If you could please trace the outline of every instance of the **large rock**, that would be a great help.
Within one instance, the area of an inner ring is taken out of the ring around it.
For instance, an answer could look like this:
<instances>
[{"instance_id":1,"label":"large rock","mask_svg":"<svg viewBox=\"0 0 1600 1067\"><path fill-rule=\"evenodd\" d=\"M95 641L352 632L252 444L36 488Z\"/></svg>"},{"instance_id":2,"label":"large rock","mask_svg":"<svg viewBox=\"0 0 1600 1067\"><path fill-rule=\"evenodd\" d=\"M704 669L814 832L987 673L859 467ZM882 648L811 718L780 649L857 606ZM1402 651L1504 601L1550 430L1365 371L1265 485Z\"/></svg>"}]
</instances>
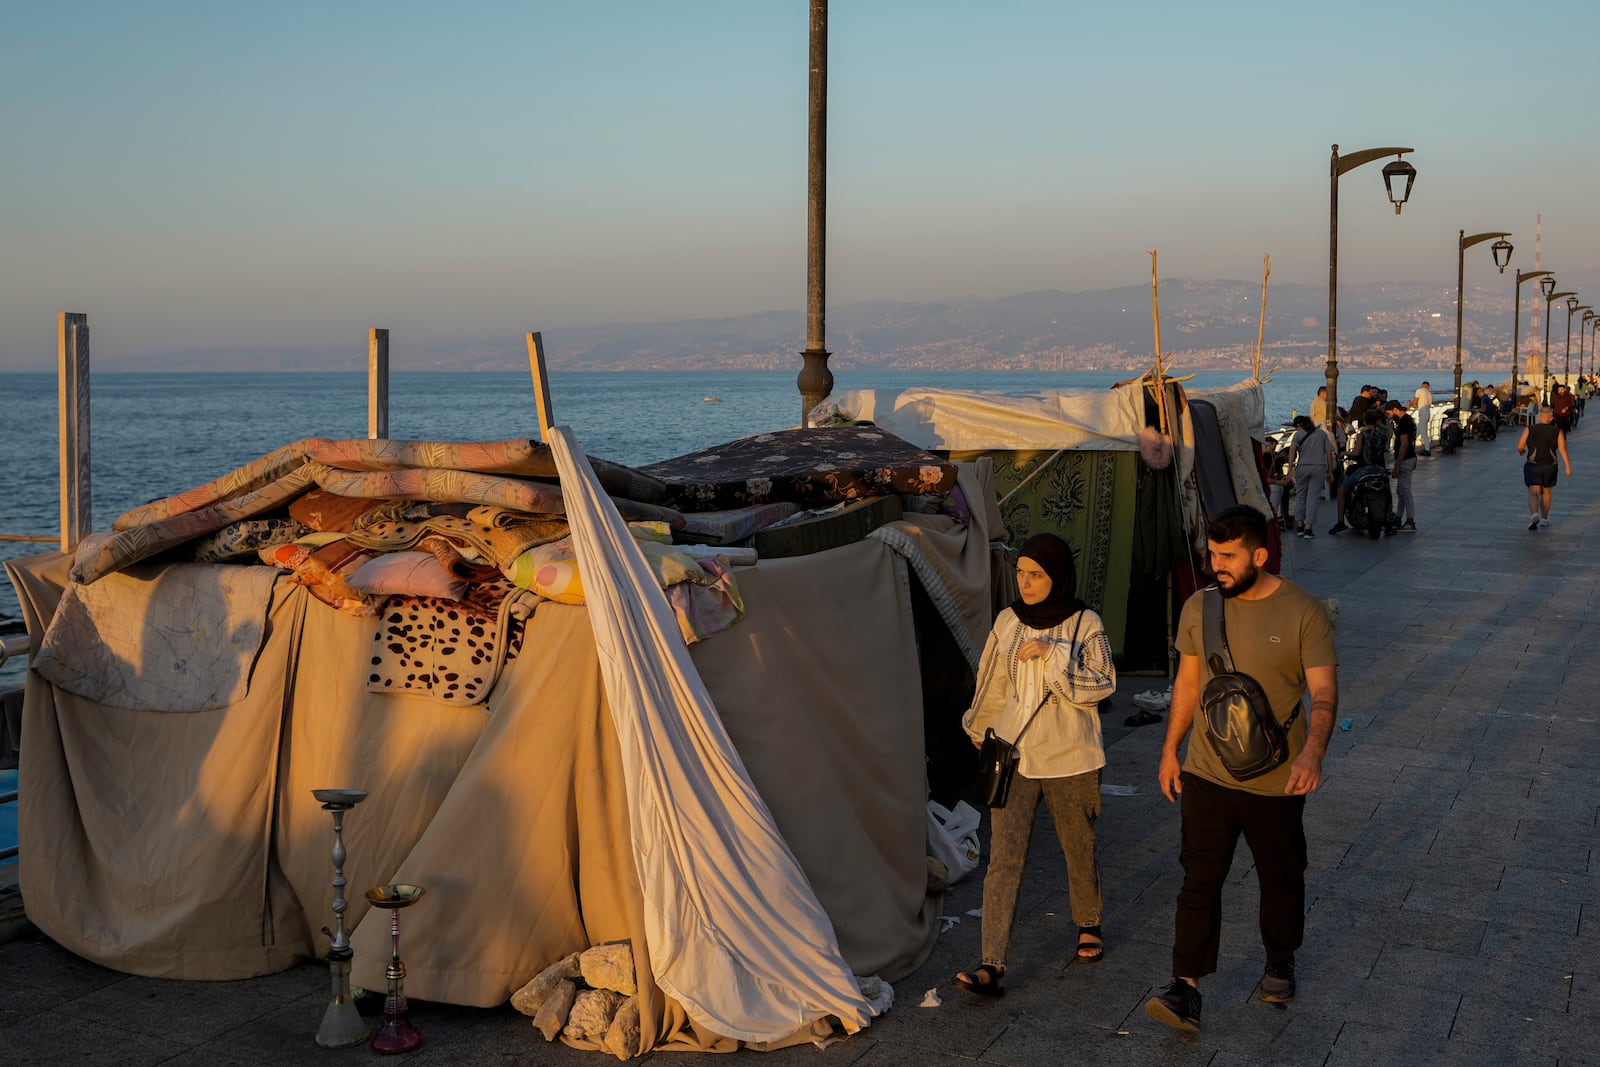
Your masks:
<instances>
[{"instance_id":1,"label":"large rock","mask_svg":"<svg viewBox=\"0 0 1600 1067\"><path fill-rule=\"evenodd\" d=\"M606 1049L623 1061L641 1054L640 1011L637 997L631 995L619 1004L604 1040Z\"/></svg>"},{"instance_id":2,"label":"large rock","mask_svg":"<svg viewBox=\"0 0 1600 1067\"><path fill-rule=\"evenodd\" d=\"M510 1002L515 1009L525 1015L534 1016L545 1001L563 979L578 979L580 972L578 965L579 953L573 953L547 967L511 996Z\"/></svg>"},{"instance_id":3,"label":"large rock","mask_svg":"<svg viewBox=\"0 0 1600 1067\"><path fill-rule=\"evenodd\" d=\"M592 988L610 990L626 996L633 996L637 990L634 958L629 942L615 942L592 947L581 953L578 962L583 981Z\"/></svg>"},{"instance_id":4,"label":"large rock","mask_svg":"<svg viewBox=\"0 0 1600 1067\"><path fill-rule=\"evenodd\" d=\"M606 989L588 989L578 993L570 1011L564 1033L566 1037L574 1039L604 1039L623 998L616 993Z\"/></svg>"},{"instance_id":5,"label":"large rock","mask_svg":"<svg viewBox=\"0 0 1600 1067\"><path fill-rule=\"evenodd\" d=\"M567 1022L577 994L577 987L575 982L569 979L561 979L554 990L540 1006L533 1019L533 1025L541 1031L547 1041L553 1041L561 1032Z\"/></svg>"}]
</instances>

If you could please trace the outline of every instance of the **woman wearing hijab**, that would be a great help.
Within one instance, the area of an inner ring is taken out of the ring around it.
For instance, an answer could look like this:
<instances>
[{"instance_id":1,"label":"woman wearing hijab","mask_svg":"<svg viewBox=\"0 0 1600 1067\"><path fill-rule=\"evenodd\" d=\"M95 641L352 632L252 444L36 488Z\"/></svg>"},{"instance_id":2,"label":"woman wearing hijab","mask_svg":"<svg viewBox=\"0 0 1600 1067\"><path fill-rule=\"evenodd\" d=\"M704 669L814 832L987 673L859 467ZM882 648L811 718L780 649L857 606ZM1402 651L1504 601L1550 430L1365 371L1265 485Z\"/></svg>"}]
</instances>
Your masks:
<instances>
[{"instance_id":1,"label":"woman wearing hijab","mask_svg":"<svg viewBox=\"0 0 1600 1067\"><path fill-rule=\"evenodd\" d=\"M976 745L988 728L1016 744L1020 760L1005 807L991 810L990 857L983 888L982 965L955 976L954 983L980 996L1002 996L1005 962L1034 816L1041 797L1047 805L1067 861L1071 909L1079 930L1076 953L1079 963L1099 962L1105 953L1100 930L1102 899L1094 825L1100 810L1100 772L1105 763L1097 703L1116 689L1111 647L1100 618L1075 596L1076 574L1071 548L1055 534L1039 534L1022 544L1016 572L1020 596L998 615L981 658L974 700L962 723Z\"/></svg>"}]
</instances>

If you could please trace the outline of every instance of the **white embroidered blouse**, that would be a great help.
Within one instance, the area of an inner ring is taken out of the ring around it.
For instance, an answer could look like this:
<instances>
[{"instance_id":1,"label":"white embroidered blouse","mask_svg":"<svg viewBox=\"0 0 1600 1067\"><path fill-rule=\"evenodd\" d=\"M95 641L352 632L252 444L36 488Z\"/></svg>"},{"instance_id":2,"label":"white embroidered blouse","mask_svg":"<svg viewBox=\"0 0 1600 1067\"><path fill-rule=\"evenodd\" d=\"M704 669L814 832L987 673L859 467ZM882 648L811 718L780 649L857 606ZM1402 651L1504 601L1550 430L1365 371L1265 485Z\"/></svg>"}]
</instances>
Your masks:
<instances>
[{"instance_id":1,"label":"white embroidered blouse","mask_svg":"<svg viewBox=\"0 0 1600 1067\"><path fill-rule=\"evenodd\" d=\"M1009 607L998 615L981 657L974 701L963 717L963 728L976 743L990 726L1004 739L1016 741L1020 733L1018 773L1030 778L1066 777L1098 770L1105 762L1097 703L1116 691L1116 677L1111 647L1099 615L1086 609L1043 631L1024 625ZM1048 656L1028 661L1018 660L1019 647L1030 639L1042 639L1053 645Z\"/></svg>"}]
</instances>

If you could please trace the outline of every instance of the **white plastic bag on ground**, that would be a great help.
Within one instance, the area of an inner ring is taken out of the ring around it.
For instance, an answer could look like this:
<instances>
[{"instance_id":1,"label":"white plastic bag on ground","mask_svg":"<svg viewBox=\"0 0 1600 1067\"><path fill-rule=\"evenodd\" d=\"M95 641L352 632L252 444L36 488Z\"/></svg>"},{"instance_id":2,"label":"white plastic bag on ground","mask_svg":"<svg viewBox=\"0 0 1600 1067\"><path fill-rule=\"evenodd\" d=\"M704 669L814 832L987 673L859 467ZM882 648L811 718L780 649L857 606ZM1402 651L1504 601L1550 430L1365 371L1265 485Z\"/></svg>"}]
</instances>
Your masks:
<instances>
[{"instance_id":1,"label":"white plastic bag on ground","mask_svg":"<svg viewBox=\"0 0 1600 1067\"><path fill-rule=\"evenodd\" d=\"M981 860L977 832L982 815L964 801L959 801L953 811L930 799L928 803L928 853L945 865L949 873L949 883L954 884L975 870Z\"/></svg>"}]
</instances>

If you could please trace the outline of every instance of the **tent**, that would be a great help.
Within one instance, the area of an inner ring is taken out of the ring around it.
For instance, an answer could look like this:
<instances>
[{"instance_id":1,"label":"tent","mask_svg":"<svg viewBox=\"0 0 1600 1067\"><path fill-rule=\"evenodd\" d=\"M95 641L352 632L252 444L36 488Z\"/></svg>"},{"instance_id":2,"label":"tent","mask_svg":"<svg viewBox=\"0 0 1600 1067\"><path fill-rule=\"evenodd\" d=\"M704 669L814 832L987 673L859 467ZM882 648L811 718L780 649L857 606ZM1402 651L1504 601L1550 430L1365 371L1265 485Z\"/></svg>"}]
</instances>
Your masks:
<instances>
[{"instance_id":1,"label":"tent","mask_svg":"<svg viewBox=\"0 0 1600 1067\"><path fill-rule=\"evenodd\" d=\"M1168 575L1182 575L1174 587L1183 594L1195 587L1190 552L1203 556L1205 516L1240 501L1270 514L1260 472L1260 443L1265 440L1265 404L1260 380L1250 379L1225 389L1192 391L1170 381L1164 384L1176 464L1160 471L1141 461L1141 441L1156 435L1159 419L1155 386L1146 377L1105 389L1064 389L1027 393L980 393L930 388L846 391L834 394L813 414L813 419L867 420L916 445L965 462L987 457L993 462L1004 536L1013 545L1038 532L1057 532L1078 550L1079 595L1102 616L1122 669L1167 669L1167 626L1162 612L1149 613L1148 605L1165 601Z\"/></svg>"},{"instance_id":2,"label":"tent","mask_svg":"<svg viewBox=\"0 0 1600 1067\"><path fill-rule=\"evenodd\" d=\"M604 635L597 598L582 606L545 601L485 639L504 660L484 700L470 706L370 687L369 664L391 621L332 611L307 588L263 568L174 562L157 554L207 512L281 484L298 461L282 457L160 518L145 509L118 538L6 564L38 647L25 692L22 739L21 882L31 920L68 949L109 967L150 976L222 980L271 972L328 948L331 825L310 790L360 787L371 795L344 820L355 983L381 989L388 915L369 911L360 890L396 880L424 885L428 896L406 915L407 993L420 999L481 1006L498 1004L549 963L586 946L625 940L634 948L643 1048L728 1049L737 1040L766 1045L864 1024L873 1013L849 976L904 977L924 960L938 931L938 897L928 894L922 697L911 589L931 590L941 618L980 643L989 621L989 511L979 507L967 522L917 513L837 549L761 562L737 574L745 617L731 628L668 656L658 591L621 605L598 575L631 560L591 467L568 444L561 477L580 558L613 623ZM652 713L621 714L617 665L628 657L678 672ZM985 465L963 465L958 482L975 501L994 495ZM615 622L633 612L633 643L617 640Z\"/></svg>"}]
</instances>

